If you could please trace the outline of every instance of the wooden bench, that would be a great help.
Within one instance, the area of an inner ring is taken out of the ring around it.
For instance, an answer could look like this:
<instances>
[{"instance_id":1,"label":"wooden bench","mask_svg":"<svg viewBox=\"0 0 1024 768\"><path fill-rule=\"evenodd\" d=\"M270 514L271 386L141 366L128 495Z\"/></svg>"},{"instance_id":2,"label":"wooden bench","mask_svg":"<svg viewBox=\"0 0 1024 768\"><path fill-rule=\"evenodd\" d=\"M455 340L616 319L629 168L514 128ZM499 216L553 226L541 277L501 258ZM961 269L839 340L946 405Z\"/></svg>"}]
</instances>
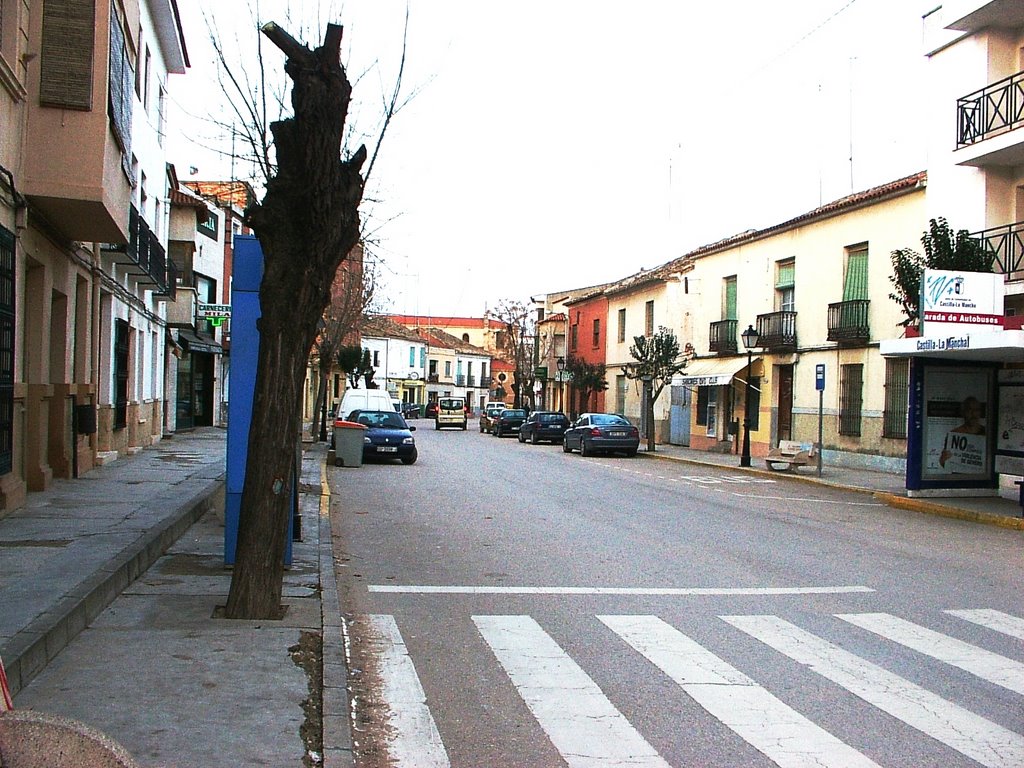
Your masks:
<instances>
[{"instance_id":1,"label":"wooden bench","mask_svg":"<svg viewBox=\"0 0 1024 768\"><path fill-rule=\"evenodd\" d=\"M793 469L797 467L811 464L816 457L813 445L790 441L780 441L778 447L772 449L765 458L766 463L769 469L779 471Z\"/></svg>"}]
</instances>

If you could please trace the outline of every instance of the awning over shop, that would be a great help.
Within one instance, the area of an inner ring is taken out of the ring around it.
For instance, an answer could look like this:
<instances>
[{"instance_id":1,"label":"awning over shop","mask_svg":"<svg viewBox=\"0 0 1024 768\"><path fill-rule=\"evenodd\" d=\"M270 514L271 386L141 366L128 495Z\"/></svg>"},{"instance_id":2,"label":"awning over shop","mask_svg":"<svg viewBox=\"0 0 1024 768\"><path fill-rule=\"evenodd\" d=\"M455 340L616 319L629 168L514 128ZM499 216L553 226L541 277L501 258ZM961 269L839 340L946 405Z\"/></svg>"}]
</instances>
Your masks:
<instances>
[{"instance_id":1,"label":"awning over shop","mask_svg":"<svg viewBox=\"0 0 1024 768\"><path fill-rule=\"evenodd\" d=\"M222 354L223 350L220 344L209 338L204 338L200 336L193 331L185 329L180 329L178 335L178 341L183 344L186 350L190 352L213 354Z\"/></svg>"},{"instance_id":2,"label":"awning over shop","mask_svg":"<svg viewBox=\"0 0 1024 768\"><path fill-rule=\"evenodd\" d=\"M884 340L880 341L880 352L883 357L926 357L985 362L1024 362L1024 330L1001 330L964 333L951 336L935 337L918 337Z\"/></svg>"},{"instance_id":3,"label":"awning over shop","mask_svg":"<svg viewBox=\"0 0 1024 768\"><path fill-rule=\"evenodd\" d=\"M695 360L689 363L680 376L674 379L674 384L692 387L701 386L721 386L730 384L733 378L747 367L747 358L736 358L712 359ZM761 358L755 357L752 362L758 362Z\"/></svg>"}]
</instances>

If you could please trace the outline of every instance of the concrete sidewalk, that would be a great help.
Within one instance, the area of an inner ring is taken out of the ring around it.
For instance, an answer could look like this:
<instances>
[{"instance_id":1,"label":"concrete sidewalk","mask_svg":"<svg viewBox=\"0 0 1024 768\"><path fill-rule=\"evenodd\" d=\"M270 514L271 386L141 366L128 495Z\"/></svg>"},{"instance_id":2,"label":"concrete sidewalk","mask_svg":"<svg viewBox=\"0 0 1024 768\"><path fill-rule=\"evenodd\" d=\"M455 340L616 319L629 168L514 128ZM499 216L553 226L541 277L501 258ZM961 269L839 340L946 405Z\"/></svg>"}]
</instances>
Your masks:
<instances>
[{"instance_id":1,"label":"concrete sidewalk","mask_svg":"<svg viewBox=\"0 0 1024 768\"><path fill-rule=\"evenodd\" d=\"M226 432L217 428L176 435L135 456L116 461L78 480L56 483L45 492L30 495L28 506L0 520L0 654L11 681L15 710L33 709L86 723L124 746L140 766L299 766L303 764L351 765L342 635L324 490L326 448L321 444L304 445L300 491L302 541L293 542L293 564L286 572L282 599L288 610L282 621L228 621L214 616L226 601L231 575L223 563L223 500ZM310 756L302 730L322 732L328 748ZM326 635L322 652L329 658L321 676L321 637ZM327 691L325 709L318 703L321 688ZM331 606L325 627L323 604Z\"/></svg>"},{"instance_id":2,"label":"concrete sidewalk","mask_svg":"<svg viewBox=\"0 0 1024 768\"><path fill-rule=\"evenodd\" d=\"M740 457L735 454L712 453L673 445L657 445L654 453L647 453L642 449L638 456L708 466L715 466L768 476L781 480L826 485L869 493L892 507L1020 530L1024 530L1024 520L1021 507L1017 501L994 496L984 497L959 497L954 495L937 497L908 497L904 475L897 473L829 465L823 461L822 474L818 477L816 465L781 471L769 470L763 459L753 458L750 468L739 467Z\"/></svg>"},{"instance_id":3,"label":"concrete sidewalk","mask_svg":"<svg viewBox=\"0 0 1024 768\"><path fill-rule=\"evenodd\" d=\"M165 768L324 765L333 768L353 765L342 618L333 566L325 445L305 443L300 482L301 540L293 543L293 566L285 574L284 600L289 610L282 621L238 622L215 618L216 608L225 604L231 573L223 565L223 481L226 432L215 428L177 435L139 454L102 467L79 480L55 482L47 492L31 494L26 507L0 520L0 655L10 675L16 710L31 708L81 721L123 744L139 765ZM908 499L901 475L826 466L820 479L812 466L789 472L770 472L756 459L752 468L740 469L737 455L713 454L661 444L653 454L640 453L640 460L688 463L770 475L781 482L821 483L873 493L894 506L1024 529L1017 503L999 498ZM323 751L314 758L300 732L306 728L323 733ZM322 637L322 667L315 647Z\"/></svg>"}]
</instances>

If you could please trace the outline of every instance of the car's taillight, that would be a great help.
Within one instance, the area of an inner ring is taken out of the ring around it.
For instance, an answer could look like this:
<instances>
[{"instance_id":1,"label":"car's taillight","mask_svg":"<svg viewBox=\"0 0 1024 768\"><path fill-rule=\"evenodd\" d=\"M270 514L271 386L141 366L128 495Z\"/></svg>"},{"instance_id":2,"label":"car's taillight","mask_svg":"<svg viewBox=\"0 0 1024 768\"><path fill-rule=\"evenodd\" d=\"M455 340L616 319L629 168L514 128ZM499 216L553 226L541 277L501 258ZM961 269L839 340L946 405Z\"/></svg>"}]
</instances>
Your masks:
<instances>
[{"instance_id":1,"label":"car's taillight","mask_svg":"<svg viewBox=\"0 0 1024 768\"><path fill-rule=\"evenodd\" d=\"M602 435L601 430L595 427L591 427L590 434L594 437L601 437Z\"/></svg>"},{"instance_id":2,"label":"car's taillight","mask_svg":"<svg viewBox=\"0 0 1024 768\"><path fill-rule=\"evenodd\" d=\"M631 427L630 433L631 437L635 437L639 438L639 432L638 427L635 426Z\"/></svg>"}]
</instances>

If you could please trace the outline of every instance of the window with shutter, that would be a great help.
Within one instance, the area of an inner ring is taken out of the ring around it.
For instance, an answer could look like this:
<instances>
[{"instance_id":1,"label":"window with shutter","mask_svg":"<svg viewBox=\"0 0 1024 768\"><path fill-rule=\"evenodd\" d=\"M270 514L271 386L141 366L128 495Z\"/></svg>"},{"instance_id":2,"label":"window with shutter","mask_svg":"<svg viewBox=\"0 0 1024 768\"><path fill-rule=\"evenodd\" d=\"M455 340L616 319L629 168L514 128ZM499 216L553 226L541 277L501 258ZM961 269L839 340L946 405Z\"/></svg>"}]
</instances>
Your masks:
<instances>
[{"instance_id":1,"label":"window with shutter","mask_svg":"<svg viewBox=\"0 0 1024 768\"><path fill-rule=\"evenodd\" d=\"M724 320L737 320L737 280L736 276L732 276L725 278L724 290L725 294L724 299Z\"/></svg>"},{"instance_id":2,"label":"window with shutter","mask_svg":"<svg viewBox=\"0 0 1024 768\"><path fill-rule=\"evenodd\" d=\"M844 281L843 301L864 300L868 299L868 288L867 284L868 270L868 250L865 246L849 250L847 256L846 273Z\"/></svg>"},{"instance_id":3,"label":"window with shutter","mask_svg":"<svg viewBox=\"0 0 1024 768\"><path fill-rule=\"evenodd\" d=\"M42 35L40 53L40 105L82 110L92 110L92 83L95 29L95 0L47 0L42 7Z\"/></svg>"},{"instance_id":4,"label":"window with shutter","mask_svg":"<svg viewBox=\"0 0 1024 768\"><path fill-rule=\"evenodd\" d=\"M131 130L133 95L135 80L135 73L127 43L127 39L114 7L112 5L110 21L110 40L108 77L109 95L107 107L113 133L122 150L122 166L128 178L134 183L135 178L131 161Z\"/></svg>"}]
</instances>

